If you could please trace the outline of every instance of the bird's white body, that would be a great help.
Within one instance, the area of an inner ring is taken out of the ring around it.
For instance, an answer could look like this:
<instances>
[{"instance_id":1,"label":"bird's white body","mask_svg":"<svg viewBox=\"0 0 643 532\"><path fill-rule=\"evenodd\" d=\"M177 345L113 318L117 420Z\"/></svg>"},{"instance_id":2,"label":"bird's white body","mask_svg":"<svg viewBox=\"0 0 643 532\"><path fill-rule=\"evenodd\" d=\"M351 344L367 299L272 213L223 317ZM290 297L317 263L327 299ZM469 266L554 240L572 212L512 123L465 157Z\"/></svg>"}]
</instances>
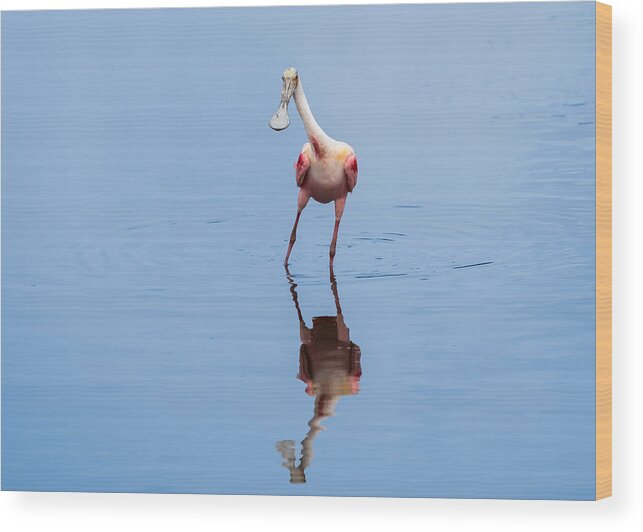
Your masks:
<instances>
[{"instance_id":1,"label":"bird's white body","mask_svg":"<svg viewBox=\"0 0 643 532\"><path fill-rule=\"evenodd\" d=\"M308 157L310 162L305 181L302 185L309 193L312 198L321 203L326 204L348 194L344 165L346 158L353 153L351 146L343 142L330 139L323 156L318 158L310 143L304 144L301 153Z\"/></svg>"},{"instance_id":2,"label":"bird's white body","mask_svg":"<svg viewBox=\"0 0 643 532\"><path fill-rule=\"evenodd\" d=\"M335 252L338 229L348 193L353 191L357 181L357 161L352 147L345 142L337 141L326 134L316 121L312 113L296 70L291 68L283 72L282 100L279 109L271 119L270 126L276 130L285 129L289 124L287 108L290 97L294 97L297 108L303 122L309 141L303 146L295 166L297 184L300 188L297 214L285 260L286 265L296 238L296 230L300 215L311 197L322 204L335 201L335 228L330 248L330 265L332 266Z\"/></svg>"}]
</instances>

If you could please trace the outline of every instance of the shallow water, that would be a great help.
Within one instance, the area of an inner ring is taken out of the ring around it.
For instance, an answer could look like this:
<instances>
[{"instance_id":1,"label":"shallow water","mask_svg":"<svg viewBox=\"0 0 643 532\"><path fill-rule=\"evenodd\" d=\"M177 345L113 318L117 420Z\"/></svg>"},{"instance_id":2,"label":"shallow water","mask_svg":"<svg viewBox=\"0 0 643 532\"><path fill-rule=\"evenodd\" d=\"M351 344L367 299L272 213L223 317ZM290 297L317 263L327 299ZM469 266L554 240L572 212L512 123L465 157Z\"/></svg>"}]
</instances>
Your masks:
<instances>
[{"instance_id":1,"label":"shallow water","mask_svg":"<svg viewBox=\"0 0 643 532\"><path fill-rule=\"evenodd\" d=\"M36 12L2 13L2 333L2 489L528 498L594 498L594 3ZM334 209L311 202L304 211L288 277L282 265L298 195L291 167L306 136L293 105L290 129L277 134L266 126L279 101L282 69L297 66L316 117L329 134L355 146L360 166L359 182L342 218L333 287L327 265ZM302 340L317 369L310 397L299 375ZM314 325L337 331L336 338L320 343L305 336ZM305 483L288 482L301 473L301 444L305 434ZM337 302L350 332L340 329Z\"/></svg>"}]
</instances>

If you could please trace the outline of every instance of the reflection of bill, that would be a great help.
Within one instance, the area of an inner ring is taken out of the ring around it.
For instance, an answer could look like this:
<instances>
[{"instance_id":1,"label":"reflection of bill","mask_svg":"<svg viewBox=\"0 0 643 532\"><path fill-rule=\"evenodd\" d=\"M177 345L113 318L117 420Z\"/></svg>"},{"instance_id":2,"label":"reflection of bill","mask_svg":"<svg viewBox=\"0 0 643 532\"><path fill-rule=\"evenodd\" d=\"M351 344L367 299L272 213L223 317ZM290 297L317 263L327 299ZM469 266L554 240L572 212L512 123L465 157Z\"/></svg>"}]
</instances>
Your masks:
<instances>
[{"instance_id":1,"label":"reflection of bill","mask_svg":"<svg viewBox=\"0 0 643 532\"><path fill-rule=\"evenodd\" d=\"M359 392L359 382L361 375L360 348L350 340L349 330L345 324L341 309L334 272L330 270L331 289L335 300L337 316L313 317L311 329L305 323L300 308L295 283L288 272L288 278L298 317L301 341L298 378L306 384L306 393L315 397L314 413L308 424L310 429L302 441L301 457L297 466L295 452L295 441L285 440L277 443L277 449L284 459L283 466L290 470L290 483L306 483L305 470L313 459L313 442L318 433L325 429L321 424L324 419L334 415L337 402L342 395L351 395Z\"/></svg>"}]
</instances>

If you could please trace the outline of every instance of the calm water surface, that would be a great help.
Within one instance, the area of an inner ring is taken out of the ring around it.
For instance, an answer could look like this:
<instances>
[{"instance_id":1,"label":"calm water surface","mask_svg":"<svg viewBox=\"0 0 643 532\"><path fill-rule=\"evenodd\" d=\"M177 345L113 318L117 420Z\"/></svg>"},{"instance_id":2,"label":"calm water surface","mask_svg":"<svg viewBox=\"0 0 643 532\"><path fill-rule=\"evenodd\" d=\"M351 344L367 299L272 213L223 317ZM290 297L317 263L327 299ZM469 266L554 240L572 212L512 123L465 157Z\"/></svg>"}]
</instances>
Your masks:
<instances>
[{"instance_id":1,"label":"calm water surface","mask_svg":"<svg viewBox=\"0 0 643 532\"><path fill-rule=\"evenodd\" d=\"M594 3L38 12L2 13L2 415L3 489L467 497L594 498ZM329 134L354 145L360 162L360 179L342 220L333 284L327 265L334 209L311 202L303 215L288 277L282 265L298 195L291 167L306 137L293 105L291 128L277 134L266 125L278 102L283 68L297 66L316 117Z\"/></svg>"}]
</instances>

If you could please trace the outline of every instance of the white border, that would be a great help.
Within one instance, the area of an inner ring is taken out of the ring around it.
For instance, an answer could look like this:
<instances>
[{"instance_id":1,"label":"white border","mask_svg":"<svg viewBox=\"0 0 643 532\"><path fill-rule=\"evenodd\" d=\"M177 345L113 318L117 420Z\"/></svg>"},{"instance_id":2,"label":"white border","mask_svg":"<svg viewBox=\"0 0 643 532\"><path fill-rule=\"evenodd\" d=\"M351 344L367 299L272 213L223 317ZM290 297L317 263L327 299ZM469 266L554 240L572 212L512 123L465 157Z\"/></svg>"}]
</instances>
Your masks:
<instances>
[{"instance_id":1,"label":"white border","mask_svg":"<svg viewBox=\"0 0 643 532\"><path fill-rule=\"evenodd\" d=\"M2 10L66 9L124 8L150 8L169 7L173 8L200 7L251 6L300 5L329 5L333 4L344 5L350 4L354 5L363 4L408 4L441 3L418 0L393 1L389 0L348 0L344 1L330 0L313 0L309 1L297 0L226 0L222 1L210 0L189 0L184 2L168 0L100 0L79 1L67 0L16 0L12 1L2 0ZM462 3L484 3L490 0L467 0ZM446 1L444 3L459 3ZM541 0L545 1L556 1L554 0Z\"/></svg>"}]
</instances>

